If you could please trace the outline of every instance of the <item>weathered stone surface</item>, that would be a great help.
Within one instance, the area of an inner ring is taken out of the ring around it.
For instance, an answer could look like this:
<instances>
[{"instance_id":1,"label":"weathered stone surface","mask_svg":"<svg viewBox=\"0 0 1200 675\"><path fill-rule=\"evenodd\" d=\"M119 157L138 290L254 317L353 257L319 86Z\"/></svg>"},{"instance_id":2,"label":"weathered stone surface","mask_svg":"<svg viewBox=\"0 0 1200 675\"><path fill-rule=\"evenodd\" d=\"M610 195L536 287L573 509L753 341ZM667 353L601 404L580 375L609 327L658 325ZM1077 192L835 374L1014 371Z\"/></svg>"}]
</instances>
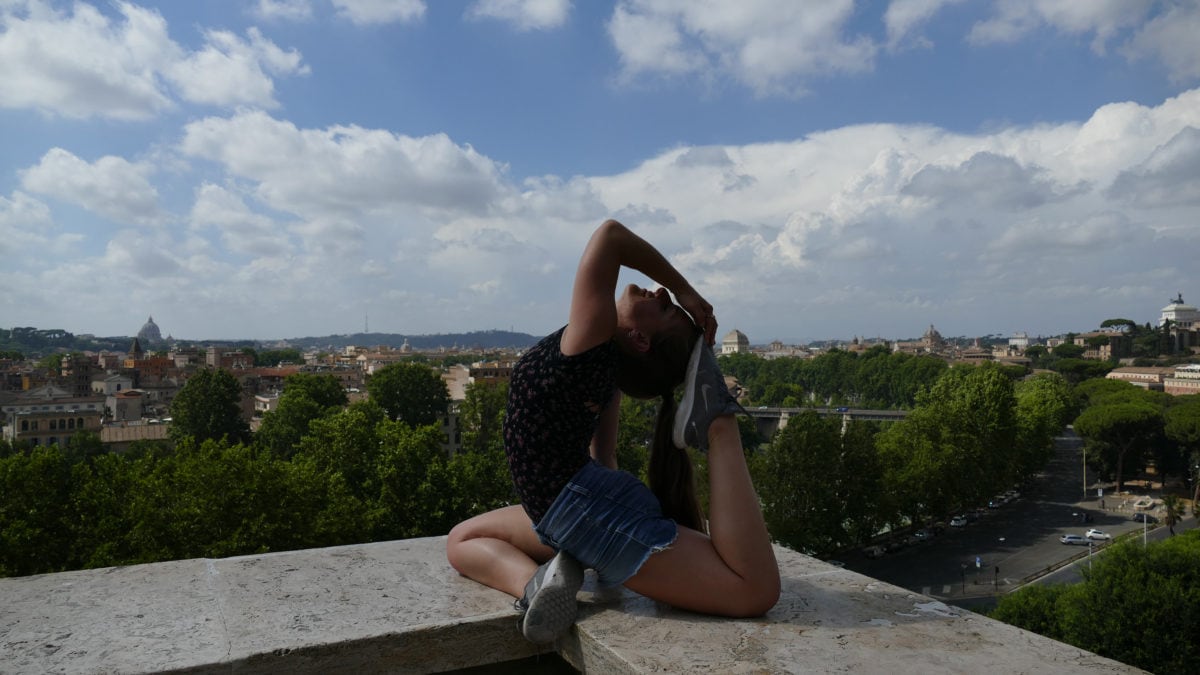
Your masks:
<instances>
[{"instance_id":1,"label":"weathered stone surface","mask_svg":"<svg viewBox=\"0 0 1200 675\"><path fill-rule=\"evenodd\" d=\"M276 673L377 672L428 673L525 658L543 651L520 638L510 597L460 577L445 563L444 537L210 560L193 560L0 580L0 672L5 673ZM677 611L627 591L597 593L591 575L581 597L585 605L575 629L555 647L577 668L598 673L698 672L715 673L851 672L926 673L1138 672L1129 667L783 549L776 549L784 577L783 599L767 616L752 620L730 620Z\"/></svg>"}]
</instances>

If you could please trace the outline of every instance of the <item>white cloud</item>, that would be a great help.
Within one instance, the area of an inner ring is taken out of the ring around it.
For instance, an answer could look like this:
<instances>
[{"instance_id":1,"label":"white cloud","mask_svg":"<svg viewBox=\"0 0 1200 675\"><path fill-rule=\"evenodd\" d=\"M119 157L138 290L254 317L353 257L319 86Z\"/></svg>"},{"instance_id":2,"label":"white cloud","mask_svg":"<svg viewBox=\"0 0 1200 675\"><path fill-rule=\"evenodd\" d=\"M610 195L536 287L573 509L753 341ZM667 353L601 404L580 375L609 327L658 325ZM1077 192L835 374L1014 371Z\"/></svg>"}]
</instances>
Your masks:
<instances>
[{"instance_id":1,"label":"white cloud","mask_svg":"<svg viewBox=\"0 0 1200 675\"><path fill-rule=\"evenodd\" d=\"M632 79L644 75L694 75L704 78L715 76L733 79L761 95L783 93L802 93L807 79L871 70L878 47L868 37L844 35L855 8L852 0L838 0L822 3L779 3L772 0L745 0L735 3L722 0L700 0L684 3L673 0L620 0L609 23L609 32L621 60L621 78Z\"/></svg>"},{"instance_id":2,"label":"white cloud","mask_svg":"<svg viewBox=\"0 0 1200 675\"><path fill-rule=\"evenodd\" d=\"M105 156L90 164L62 148L53 148L45 154L37 165L20 172L23 187L27 190L50 196L74 204L119 223L149 225L161 223L167 215L159 208L157 191L150 181L152 167L142 163L132 163L117 156Z\"/></svg>"},{"instance_id":3,"label":"white cloud","mask_svg":"<svg viewBox=\"0 0 1200 675\"><path fill-rule=\"evenodd\" d=\"M929 20L937 13L947 6L961 3L963 0L892 0L883 17L888 38L887 42L890 49L895 49L911 36L916 29ZM920 45L928 46L928 41L924 38L920 38L915 41Z\"/></svg>"},{"instance_id":4,"label":"white cloud","mask_svg":"<svg viewBox=\"0 0 1200 675\"><path fill-rule=\"evenodd\" d=\"M206 183L196 190L196 197L189 218L191 227L197 230L203 230L211 227L217 230L226 249L235 253L254 256L277 257L289 255L292 249L288 233L271 218L262 214L254 213L237 194L217 185Z\"/></svg>"},{"instance_id":5,"label":"white cloud","mask_svg":"<svg viewBox=\"0 0 1200 675\"><path fill-rule=\"evenodd\" d=\"M58 227L52 218L50 210L45 204L17 190L9 200L0 195L0 254L14 270L23 266L30 252L49 253L58 256L74 253L73 249L82 241L83 237L77 234L54 234Z\"/></svg>"},{"instance_id":6,"label":"white cloud","mask_svg":"<svg viewBox=\"0 0 1200 675\"><path fill-rule=\"evenodd\" d=\"M1048 254L1058 256L1063 254L1108 250L1127 241L1153 237L1153 233L1137 227L1123 214L1111 211L1089 215L1076 221L1046 222L1036 218L1016 222L1001 235L989 244L989 253L994 254L998 260L1007 261L1016 256L1032 255L1042 257Z\"/></svg>"},{"instance_id":7,"label":"white cloud","mask_svg":"<svg viewBox=\"0 0 1200 675\"><path fill-rule=\"evenodd\" d=\"M254 182L256 196L272 208L307 218L322 216L366 218L372 221L389 220L399 226L406 219L443 211L470 213L483 210L504 191L500 178L504 168L467 146L459 146L442 133L418 138L400 135L388 131L351 126L335 126L324 129L302 129L261 112L243 112L228 118L209 117L186 125L181 148L185 154L218 162L234 177Z\"/></svg>"},{"instance_id":8,"label":"white cloud","mask_svg":"<svg viewBox=\"0 0 1200 675\"><path fill-rule=\"evenodd\" d=\"M1165 65L1170 76L1175 82L1186 82L1200 79L1200 27L1200 3L1181 3L1170 6L1168 10L1141 27L1127 45L1124 53L1131 58L1137 59L1145 57L1158 59Z\"/></svg>"},{"instance_id":9,"label":"white cloud","mask_svg":"<svg viewBox=\"0 0 1200 675\"><path fill-rule=\"evenodd\" d=\"M571 9L570 0L477 0L466 10L466 16L471 19L493 19L510 23L518 30L524 31L533 30L546 30L561 27L566 21Z\"/></svg>"},{"instance_id":10,"label":"white cloud","mask_svg":"<svg viewBox=\"0 0 1200 675\"><path fill-rule=\"evenodd\" d=\"M175 106L171 84L185 100L216 105L274 105L272 76L305 74L298 51L284 51L252 28L247 41L224 31L207 31L205 48L191 53L169 38L166 20L156 11L125 2L115 3L116 17L105 16L93 6L82 2L73 4L69 13L57 10L40 0L30 0L0 8L0 107L30 108L67 117L84 118L95 116L126 120L146 119Z\"/></svg>"},{"instance_id":11,"label":"white cloud","mask_svg":"<svg viewBox=\"0 0 1200 675\"><path fill-rule=\"evenodd\" d=\"M571 0L475 0L474 4L467 8L467 19L495 19L512 25L516 30L550 30L563 25L571 12Z\"/></svg>"},{"instance_id":12,"label":"white cloud","mask_svg":"<svg viewBox=\"0 0 1200 675\"><path fill-rule=\"evenodd\" d=\"M1154 150L1145 161L1121 172L1109 188L1109 194L1117 199L1128 201L1145 207L1184 205L1200 205L1200 128L1190 126L1185 128L1167 142Z\"/></svg>"},{"instance_id":13,"label":"white cloud","mask_svg":"<svg viewBox=\"0 0 1200 675\"><path fill-rule=\"evenodd\" d=\"M406 23L420 20L425 15L426 5L423 0L331 0L339 15L358 25L384 24L397 22Z\"/></svg>"},{"instance_id":14,"label":"white cloud","mask_svg":"<svg viewBox=\"0 0 1200 675\"><path fill-rule=\"evenodd\" d=\"M172 102L162 85L154 65L173 61L180 57L181 49L167 37L166 21L156 12L125 3L115 5L124 20L120 23L110 20L93 7L84 3L73 4L71 15L64 14L37 0L0 9L0 105L11 108L33 108L70 117L106 116L121 119L142 119L171 106Z\"/></svg>"},{"instance_id":15,"label":"white cloud","mask_svg":"<svg viewBox=\"0 0 1200 675\"><path fill-rule=\"evenodd\" d=\"M229 31L205 31L205 48L187 56L164 69L165 74L177 88L183 98L191 102L219 106L253 105L265 108L274 108L278 105L274 98L274 79L269 75L284 75L309 74L309 68L301 63L301 56L296 50L284 51L252 27L248 31L248 39L244 40Z\"/></svg>"},{"instance_id":16,"label":"white cloud","mask_svg":"<svg viewBox=\"0 0 1200 675\"><path fill-rule=\"evenodd\" d=\"M254 15L269 21L274 20L305 21L312 18L313 12L312 3L308 0L258 0L257 4L253 11Z\"/></svg>"},{"instance_id":17,"label":"white cloud","mask_svg":"<svg viewBox=\"0 0 1200 675\"><path fill-rule=\"evenodd\" d=\"M994 4L995 10L994 16L973 26L967 39L976 44L1011 43L1044 26L1048 26L1065 33L1075 35L1093 34L1092 50L1104 54L1108 41L1121 30L1138 25L1156 4L1154 0L1090 0L1086 2L1071 0L1001 0Z\"/></svg>"},{"instance_id":18,"label":"white cloud","mask_svg":"<svg viewBox=\"0 0 1200 675\"><path fill-rule=\"evenodd\" d=\"M929 165L917 172L900 193L931 200L935 204L961 202L1001 209L1023 210L1033 208L1068 197L1086 187L1057 185L1047 177L1048 172L1039 166L1023 167L1014 158L990 152L979 152L957 166L951 167Z\"/></svg>"}]
</instances>

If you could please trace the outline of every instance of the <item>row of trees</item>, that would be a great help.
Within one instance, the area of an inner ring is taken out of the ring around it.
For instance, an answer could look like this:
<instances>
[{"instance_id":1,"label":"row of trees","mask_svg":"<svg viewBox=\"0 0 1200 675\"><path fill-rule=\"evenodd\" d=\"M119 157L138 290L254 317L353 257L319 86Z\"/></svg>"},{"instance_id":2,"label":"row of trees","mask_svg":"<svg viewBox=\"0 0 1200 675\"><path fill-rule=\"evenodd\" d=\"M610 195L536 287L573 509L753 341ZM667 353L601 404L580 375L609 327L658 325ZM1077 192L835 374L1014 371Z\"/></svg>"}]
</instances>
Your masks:
<instances>
[{"instance_id":1,"label":"row of trees","mask_svg":"<svg viewBox=\"0 0 1200 675\"><path fill-rule=\"evenodd\" d=\"M749 391L754 405L800 407L810 403L838 405L851 404L869 408L909 408L915 403L918 391L936 381L948 368L944 359L891 352L886 346L878 345L860 353L832 350L811 359L783 358L768 360L749 354L734 354L721 357L721 363L725 373L736 377Z\"/></svg>"},{"instance_id":2,"label":"row of trees","mask_svg":"<svg viewBox=\"0 0 1200 675\"><path fill-rule=\"evenodd\" d=\"M1160 675L1200 673L1200 642L1196 639L1200 616L1200 531L1193 531L1144 546L1138 541L1128 541L1110 548L1088 568L1083 568L1084 582L1072 585L1032 585L1002 598L990 616L1008 623Z\"/></svg>"},{"instance_id":3,"label":"row of trees","mask_svg":"<svg viewBox=\"0 0 1200 675\"><path fill-rule=\"evenodd\" d=\"M94 435L77 435L66 447L0 448L0 577L195 557L215 557L443 534L462 519L512 502L513 496L498 431L503 416L504 386L481 384L469 386L461 422L467 451L448 458L443 428L428 416L429 402L423 399L413 408L405 407L409 386L433 388L448 403L445 385L426 365L398 364L374 380L376 398L346 406L346 396L332 376L300 374L290 376L278 410L268 414L253 438L237 415L237 381L222 370L200 370L181 391L172 408L174 450L142 444L123 454L106 454Z\"/></svg>"},{"instance_id":4,"label":"row of trees","mask_svg":"<svg viewBox=\"0 0 1200 675\"><path fill-rule=\"evenodd\" d=\"M917 394L915 406L904 420L880 428L875 424L853 421L843 428L840 418L821 418L811 411L790 418L786 427L752 459L751 467L772 536L793 549L821 555L866 542L881 530L937 520L979 504L1039 471L1053 452L1053 440L1072 412L1070 388L1060 375L1044 374L1016 383L1003 368L985 365L949 369L930 387Z\"/></svg>"},{"instance_id":5,"label":"row of trees","mask_svg":"<svg viewBox=\"0 0 1200 675\"><path fill-rule=\"evenodd\" d=\"M144 447L123 455L104 455L98 445L73 441L69 446L16 453L0 462L0 573L15 574L203 555L208 556L444 533L458 520L513 501L500 441L507 388L502 384L473 384L459 410L463 452L450 459L443 451L444 431L436 422L450 400L444 382L424 364L403 362L380 370L368 384L371 401L347 406L346 396L332 375L291 375L276 411L267 414L253 437L237 414L238 382L223 370L203 370L190 379L172 406L175 452ZM863 543L883 529L930 521L976 505L1040 470L1052 451L1054 436L1083 404L1083 430L1098 463L1122 458L1100 448L1120 449L1123 437L1094 432L1088 422L1105 401L1118 406L1115 392L1141 391L1123 383L1091 383L1077 388L1078 402L1064 378L1051 372L1016 381L1008 368L984 365L946 369L916 393L907 419L884 426L805 414L793 416L784 430L761 448L752 423L743 419L743 439L772 533L785 546L820 554ZM653 403L625 399L617 455L622 468L643 475L655 417ZM925 372L927 359L870 353L835 356L826 363L828 381L874 371L910 375ZM1165 438L1194 444L1200 431L1193 418L1175 411L1191 410L1189 401L1161 413ZM770 361L753 364L741 357L721 357L728 371L753 367L768 373ZM98 534L84 536L81 527L92 527ZM698 477L707 475L699 458Z\"/></svg>"},{"instance_id":6,"label":"row of trees","mask_svg":"<svg viewBox=\"0 0 1200 675\"><path fill-rule=\"evenodd\" d=\"M1195 478L1200 462L1200 396L1172 396L1164 393L1145 390L1123 381L1094 378L1075 387L1075 393L1082 410L1074 422L1074 429L1085 439L1088 462L1104 475L1116 482L1119 492L1125 479L1143 471L1149 463L1153 463L1157 477L1164 481L1170 477Z\"/></svg>"}]
</instances>

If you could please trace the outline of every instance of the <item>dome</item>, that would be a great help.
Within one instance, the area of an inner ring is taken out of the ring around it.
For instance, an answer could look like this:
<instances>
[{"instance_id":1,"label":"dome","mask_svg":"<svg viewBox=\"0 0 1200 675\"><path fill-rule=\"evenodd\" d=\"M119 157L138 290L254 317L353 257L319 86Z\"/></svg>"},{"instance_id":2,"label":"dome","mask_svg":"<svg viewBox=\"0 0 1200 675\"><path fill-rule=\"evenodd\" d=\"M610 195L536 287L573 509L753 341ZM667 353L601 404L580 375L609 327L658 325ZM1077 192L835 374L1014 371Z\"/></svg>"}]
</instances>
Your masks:
<instances>
[{"instance_id":1,"label":"dome","mask_svg":"<svg viewBox=\"0 0 1200 675\"><path fill-rule=\"evenodd\" d=\"M138 332L137 337L140 341L149 344L161 343L163 340L160 329L153 320L151 315L147 321Z\"/></svg>"}]
</instances>

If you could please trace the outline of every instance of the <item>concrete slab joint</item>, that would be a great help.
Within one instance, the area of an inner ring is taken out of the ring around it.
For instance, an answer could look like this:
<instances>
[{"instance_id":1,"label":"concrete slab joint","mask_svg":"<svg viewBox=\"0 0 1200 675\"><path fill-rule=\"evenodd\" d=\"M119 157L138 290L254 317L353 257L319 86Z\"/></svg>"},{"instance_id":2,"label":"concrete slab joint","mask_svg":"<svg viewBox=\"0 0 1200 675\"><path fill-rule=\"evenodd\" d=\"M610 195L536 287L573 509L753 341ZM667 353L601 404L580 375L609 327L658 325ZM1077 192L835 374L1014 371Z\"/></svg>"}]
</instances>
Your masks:
<instances>
[{"instance_id":1,"label":"concrete slab joint","mask_svg":"<svg viewBox=\"0 0 1200 675\"><path fill-rule=\"evenodd\" d=\"M580 595L581 615L571 634L552 647L537 647L521 639L510 597L458 576L444 560L445 537L438 537L210 560L190 560L0 580L0 673L324 673L332 671L430 673L525 659L553 649L580 671L604 673L693 672L748 673L823 672L901 673L1134 672L1138 670L782 548L777 549L783 580L783 598L764 618L733 620L681 612L624 590L599 592L591 575Z\"/></svg>"}]
</instances>

